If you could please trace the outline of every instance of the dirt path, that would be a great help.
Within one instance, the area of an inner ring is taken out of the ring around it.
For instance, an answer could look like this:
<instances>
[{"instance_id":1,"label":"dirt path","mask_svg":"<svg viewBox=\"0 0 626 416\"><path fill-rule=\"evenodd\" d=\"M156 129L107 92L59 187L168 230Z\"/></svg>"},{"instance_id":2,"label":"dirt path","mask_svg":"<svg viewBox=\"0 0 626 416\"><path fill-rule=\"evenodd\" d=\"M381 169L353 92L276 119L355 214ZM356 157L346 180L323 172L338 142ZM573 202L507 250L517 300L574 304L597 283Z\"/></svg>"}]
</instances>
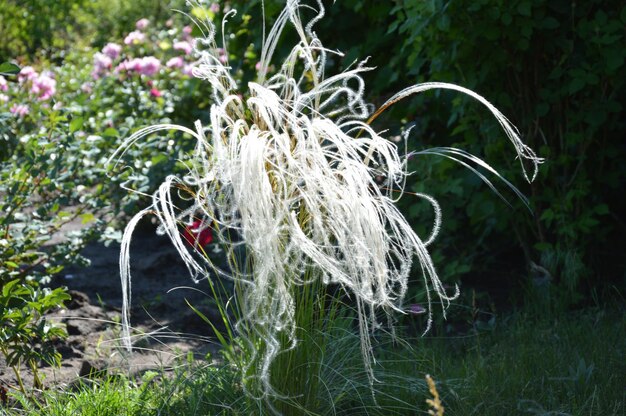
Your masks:
<instances>
[{"instance_id":1,"label":"dirt path","mask_svg":"<svg viewBox=\"0 0 626 416\"><path fill-rule=\"evenodd\" d=\"M184 265L167 237L156 236L153 231L139 231L131 244L131 259L133 304L131 322L133 329L133 343L137 349L130 355L120 346L122 297L118 263L119 245L105 246L101 244L90 244L82 253L91 260L91 267L67 269L53 283L69 287L72 300L67 303L68 308L57 312L50 317L65 324L69 335L68 339L57 346L63 357L61 369L42 366L41 371L46 377L44 384L48 387L55 385L67 385L93 372L102 370L111 373L137 374L150 369L162 369L175 364L177 357L186 356L190 350L199 359L203 359L208 352L215 352L217 347L209 336L211 332L209 326L190 309L186 300L200 310L219 327L221 319L210 305L209 287L206 280L196 285L192 282ZM11 369L0 359L0 385L13 387L17 384ZM27 386L32 386L32 376L28 370L23 370Z\"/></svg>"}]
</instances>

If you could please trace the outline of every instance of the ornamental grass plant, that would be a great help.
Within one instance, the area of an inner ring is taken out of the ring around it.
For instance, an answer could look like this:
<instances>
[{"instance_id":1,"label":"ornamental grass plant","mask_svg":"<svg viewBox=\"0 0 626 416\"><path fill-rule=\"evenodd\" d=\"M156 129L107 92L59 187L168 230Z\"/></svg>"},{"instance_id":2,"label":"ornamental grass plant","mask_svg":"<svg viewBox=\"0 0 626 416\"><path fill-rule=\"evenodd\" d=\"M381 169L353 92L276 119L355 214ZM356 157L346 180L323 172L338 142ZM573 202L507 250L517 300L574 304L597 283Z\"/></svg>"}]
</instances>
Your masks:
<instances>
[{"instance_id":1,"label":"ornamental grass plant","mask_svg":"<svg viewBox=\"0 0 626 416\"><path fill-rule=\"evenodd\" d=\"M152 196L152 204L137 214L127 225L121 246L120 269L123 292L123 324L127 348L132 348L130 332L131 274L128 255L133 230L144 215L154 215L159 221L158 233L169 237L186 264L193 281L227 279L234 281L232 298L220 307L227 329L221 338L231 362L241 371L243 391L270 411L287 414L316 414L322 383L323 360L331 349L329 334L354 312L356 324L344 329L358 331L364 373L373 392L376 381L375 355L372 335L393 326L394 315L405 313L404 299L415 258L422 275L428 306L428 327L432 320L432 302L441 302L442 312L459 293L458 287L450 292L445 291L427 249L437 235L441 219L438 203L427 194L416 195L432 205L436 217L430 235L418 236L394 204L402 196L407 170L403 147L387 139L371 125L381 112L408 96L433 89L455 90L475 98L493 113L514 147L528 181L535 177L540 159L521 141L516 130L500 112L478 94L453 84L429 83L412 86L391 97L377 112L364 100L365 87L361 74L371 70L366 60L353 63L343 73L326 75L327 58L343 55L322 45L313 27L326 13L321 1L306 3L290 0L264 37L256 81L238 85L223 51L228 50L227 37L216 39L216 28L210 19L199 19L196 12L191 17L204 36L195 40L195 51L201 58L193 74L209 84L213 99L208 126L198 121L192 128L168 123L143 128L128 138L110 160L118 160L132 145L159 131L177 130L190 136L196 141L195 150L183 161L189 169L185 176L169 175ZM200 220L197 233L210 226L228 264L223 268L200 246L191 247L180 231ZM513 188L485 162L459 149L439 148L421 151L453 159L477 173L491 188L496 189L481 170L495 175ZM298 38L291 52L279 62L274 54L285 30L293 30ZM237 12L232 10L225 15L222 26Z\"/></svg>"}]
</instances>

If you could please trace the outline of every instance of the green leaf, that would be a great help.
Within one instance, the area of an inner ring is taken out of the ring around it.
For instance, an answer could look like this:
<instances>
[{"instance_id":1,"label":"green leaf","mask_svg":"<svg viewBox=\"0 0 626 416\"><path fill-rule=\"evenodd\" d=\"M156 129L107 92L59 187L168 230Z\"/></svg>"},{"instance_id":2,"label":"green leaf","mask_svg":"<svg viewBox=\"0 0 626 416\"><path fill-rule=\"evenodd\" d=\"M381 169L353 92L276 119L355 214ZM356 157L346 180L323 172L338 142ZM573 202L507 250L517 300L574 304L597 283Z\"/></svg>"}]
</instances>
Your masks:
<instances>
[{"instance_id":1,"label":"green leaf","mask_svg":"<svg viewBox=\"0 0 626 416\"><path fill-rule=\"evenodd\" d=\"M581 90L585 87L586 83L584 79L580 77L576 77L578 78L575 78L570 82L568 87L570 95L571 94L573 94Z\"/></svg>"},{"instance_id":2,"label":"green leaf","mask_svg":"<svg viewBox=\"0 0 626 416\"><path fill-rule=\"evenodd\" d=\"M541 22L541 26L546 29L555 29L559 27L560 25L558 20L552 17L547 17Z\"/></svg>"},{"instance_id":3,"label":"green leaf","mask_svg":"<svg viewBox=\"0 0 626 416\"><path fill-rule=\"evenodd\" d=\"M217 337L220 343L225 347L231 344L226 339L223 335L207 317L201 312L197 309L186 299L185 300L185 301L190 308L204 321L209 324Z\"/></svg>"},{"instance_id":4,"label":"green leaf","mask_svg":"<svg viewBox=\"0 0 626 416\"><path fill-rule=\"evenodd\" d=\"M550 222L554 219L555 216L553 210L549 208L542 213L540 220Z\"/></svg>"},{"instance_id":5,"label":"green leaf","mask_svg":"<svg viewBox=\"0 0 626 416\"><path fill-rule=\"evenodd\" d=\"M550 250L552 249L552 245L550 243L546 242L542 242L534 244L534 248L539 251L545 251Z\"/></svg>"},{"instance_id":6,"label":"green leaf","mask_svg":"<svg viewBox=\"0 0 626 416\"><path fill-rule=\"evenodd\" d=\"M85 213L80 216L82 225L83 224L86 224L95 221L95 216L91 213Z\"/></svg>"},{"instance_id":7,"label":"green leaf","mask_svg":"<svg viewBox=\"0 0 626 416\"><path fill-rule=\"evenodd\" d=\"M545 103L546 102L542 102L538 104L536 108L536 113L538 117L542 117L546 115L549 112L550 108L549 104Z\"/></svg>"},{"instance_id":8,"label":"green leaf","mask_svg":"<svg viewBox=\"0 0 626 416\"><path fill-rule=\"evenodd\" d=\"M120 135L118 131L115 128L111 127L109 128L108 128L102 133L104 136L115 137L119 137Z\"/></svg>"},{"instance_id":9,"label":"green leaf","mask_svg":"<svg viewBox=\"0 0 626 416\"><path fill-rule=\"evenodd\" d=\"M594 209L595 213L599 215L605 215L609 213L609 209L608 205L604 204L599 204L601 205L597 205Z\"/></svg>"},{"instance_id":10,"label":"green leaf","mask_svg":"<svg viewBox=\"0 0 626 416\"><path fill-rule=\"evenodd\" d=\"M16 279L5 284L2 289L2 293L3 297L7 298L12 288L19 283L19 279Z\"/></svg>"},{"instance_id":11,"label":"green leaf","mask_svg":"<svg viewBox=\"0 0 626 416\"><path fill-rule=\"evenodd\" d=\"M606 64L608 72L612 72L616 70L621 67L624 63L624 59L625 57L623 51L615 49L609 53L605 53Z\"/></svg>"},{"instance_id":12,"label":"green leaf","mask_svg":"<svg viewBox=\"0 0 626 416\"><path fill-rule=\"evenodd\" d=\"M18 65L11 63L7 62L3 62L5 63L0 64L0 74L7 75L14 75L20 72L20 69Z\"/></svg>"},{"instance_id":13,"label":"green leaf","mask_svg":"<svg viewBox=\"0 0 626 416\"><path fill-rule=\"evenodd\" d=\"M526 1L520 3L517 8L518 13L523 16L531 16L531 3Z\"/></svg>"},{"instance_id":14,"label":"green leaf","mask_svg":"<svg viewBox=\"0 0 626 416\"><path fill-rule=\"evenodd\" d=\"M507 26L512 23L512 17L509 12L504 12L502 15L502 16L501 20L504 25Z\"/></svg>"},{"instance_id":15,"label":"green leaf","mask_svg":"<svg viewBox=\"0 0 626 416\"><path fill-rule=\"evenodd\" d=\"M72 120L69 126L70 133L73 133L79 130L83 126L84 120L82 117L77 117Z\"/></svg>"}]
</instances>

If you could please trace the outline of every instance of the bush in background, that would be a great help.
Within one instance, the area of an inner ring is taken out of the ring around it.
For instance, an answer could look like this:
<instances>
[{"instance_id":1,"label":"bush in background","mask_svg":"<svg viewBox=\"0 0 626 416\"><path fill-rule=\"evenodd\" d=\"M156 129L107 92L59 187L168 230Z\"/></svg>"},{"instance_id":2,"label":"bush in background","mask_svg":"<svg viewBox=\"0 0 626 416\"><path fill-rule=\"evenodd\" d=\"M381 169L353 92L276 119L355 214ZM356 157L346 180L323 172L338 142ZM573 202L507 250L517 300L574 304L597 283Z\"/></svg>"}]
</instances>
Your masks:
<instances>
[{"instance_id":1,"label":"bush in background","mask_svg":"<svg viewBox=\"0 0 626 416\"><path fill-rule=\"evenodd\" d=\"M536 281L549 278L562 295L563 306L576 304L589 289L603 282L614 282L623 277L624 262L617 250L623 246L625 225L620 213L626 210L623 189L626 173L621 157L624 153L623 98L626 92L626 51L623 47L626 19L626 8L617 1L594 1L574 3L564 1L524 0L512 1L481 0L453 2L436 1L432 2L406 1L392 10L396 18L389 31L404 39L401 56L391 61L394 68L405 68L407 75L417 79L457 82L484 94L517 125L528 143L547 159L538 181L521 189L530 197L534 216L521 211L514 214L489 196L490 191L469 178L442 190L452 200L462 200L446 218L455 218L448 237L437 246L455 247L458 256L477 249L467 245L463 241L492 241L483 253L491 253L497 246L504 253L521 249ZM502 146L494 123L485 123L481 110L458 97L450 97L452 116L417 120L421 140L443 142L442 136L450 136L455 145L469 150L484 147L489 160L502 159ZM419 175L412 188L419 190L443 179L450 168L446 163L429 166L428 175ZM503 160L495 166L509 166L501 172L509 178L518 163L513 160ZM485 269L477 260L472 266L479 273ZM489 264L489 255L481 255L480 261ZM423 212L415 209L414 218ZM483 126L477 134L475 125Z\"/></svg>"}]
</instances>

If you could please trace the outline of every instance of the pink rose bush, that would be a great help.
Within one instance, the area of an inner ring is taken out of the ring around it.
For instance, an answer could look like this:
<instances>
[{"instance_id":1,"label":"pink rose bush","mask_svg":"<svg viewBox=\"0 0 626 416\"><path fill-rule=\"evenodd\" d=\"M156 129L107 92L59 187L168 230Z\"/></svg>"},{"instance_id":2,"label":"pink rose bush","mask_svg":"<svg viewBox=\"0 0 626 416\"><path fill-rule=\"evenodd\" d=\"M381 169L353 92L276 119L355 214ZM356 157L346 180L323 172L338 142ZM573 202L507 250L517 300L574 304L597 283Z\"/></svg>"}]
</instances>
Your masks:
<instances>
[{"instance_id":1,"label":"pink rose bush","mask_svg":"<svg viewBox=\"0 0 626 416\"><path fill-rule=\"evenodd\" d=\"M153 76L158 73L158 72L161 67L161 63L157 57L151 56L146 56L148 57L135 58L121 62L118 66L116 70L121 71L132 72L149 77Z\"/></svg>"},{"instance_id":2,"label":"pink rose bush","mask_svg":"<svg viewBox=\"0 0 626 416\"><path fill-rule=\"evenodd\" d=\"M193 47L191 43L188 41L178 41L174 43L173 48L175 50L182 51L186 54L184 55L189 55L193 51Z\"/></svg>"},{"instance_id":3,"label":"pink rose bush","mask_svg":"<svg viewBox=\"0 0 626 416\"><path fill-rule=\"evenodd\" d=\"M166 67L169 68L183 68L185 65L184 59L181 57L173 57L166 62Z\"/></svg>"},{"instance_id":4,"label":"pink rose bush","mask_svg":"<svg viewBox=\"0 0 626 416\"><path fill-rule=\"evenodd\" d=\"M30 110L28 106L24 104L13 104L10 109L9 111L14 114L20 117L23 117L29 114Z\"/></svg>"},{"instance_id":5,"label":"pink rose bush","mask_svg":"<svg viewBox=\"0 0 626 416\"><path fill-rule=\"evenodd\" d=\"M142 31L146 29L150 23L148 19L144 18L142 18L136 22L136 29L140 31Z\"/></svg>"},{"instance_id":6,"label":"pink rose bush","mask_svg":"<svg viewBox=\"0 0 626 416\"><path fill-rule=\"evenodd\" d=\"M102 53L108 57L113 60L118 58L122 50L122 46L118 44L114 43L109 43L103 48Z\"/></svg>"},{"instance_id":7,"label":"pink rose bush","mask_svg":"<svg viewBox=\"0 0 626 416\"><path fill-rule=\"evenodd\" d=\"M169 113L183 96L193 89L188 84L196 82L194 73L198 65L192 26L180 24L186 19L170 18L168 22L155 22L143 18L136 21L127 34L118 39L112 39L90 54L77 50L65 58L64 65L57 68L47 68L34 65L25 65L15 77L13 83L0 75L0 111L13 114L16 122L24 118L31 119L43 109L58 109L65 112L68 103L84 103L93 107L101 101L107 102L108 114L105 119L111 122L103 128L118 127L120 123L115 121L127 117L130 106L148 106L151 110L142 110L146 114L162 115L166 108ZM212 19L218 19L222 10L218 3L207 2L206 7ZM225 49L218 49L216 54L222 63L229 62ZM103 123L97 119L90 119L88 124L95 126ZM207 100L199 95L194 100ZM123 112L123 116L118 117L114 114Z\"/></svg>"},{"instance_id":8,"label":"pink rose bush","mask_svg":"<svg viewBox=\"0 0 626 416\"><path fill-rule=\"evenodd\" d=\"M109 72L112 66L112 58L108 55L104 53L97 52L94 56L94 69L92 73L93 78L96 79L104 75Z\"/></svg>"},{"instance_id":9,"label":"pink rose bush","mask_svg":"<svg viewBox=\"0 0 626 416\"><path fill-rule=\"evenodd\" d=\"M56 80L47 74L41 74L32 80L32 84L31 91L38 99L42 101L49 100L56 92Z\"/></svg>"},{"instance_id":10,"label":"pink rose bush","mask_svg":"<svg viewBox=\"0 0 626 416\"><path fill-rule=\"evenodd\" d=\"M134 45L139 44L144 42L145 38L145 34L141 32L137 31L132 31L134 32L131 32L125 37L124 42L127 45Z\"/></svg>"},{"instance_id":11,"label":"pink rose bush","mask_svg":"<svg viewBox=\"0 0 626 416\"><path fill-rule=\"evenodd\" d=\"M102 50L94 54L92 78L96 79L107 76L117 77L122 76L132 76L136 75L151 78L157 77L162 70L186 77L193 76L192 70L195 63L192 57L194 46L191 37L192 27L184 26L181 31L182 39L172 39L170 43L163 39L163 32L156 34L157 26L151 26L149 19L142 18L135 23L135 30L126 35L122 45L112 42L108 43ZM142 43L141 50L145 56L137 56L137 50L131 47ZM171 29L168 33L177 33L176 29ZM173 22L169 22L170 27Z\"/></svg>"},{"instance_id":12,"label":"pink rose bush","mask_svg":"<svg viewBox=\"0 0 626 416\"><path fill-rule=\"evenodd\" d=\"M50 107L49 101L53 99L57 93L57 82L55 78L55 74L50 70L45 70L39 73L33 66L24 66L16 76L17 82L10 84L4 76L0 76L0 112L7 111L21 120L30 114L34 114L38 112L39 106L44 107Z\"/></svg>"},{"instance_id":13,"label":"pink rose bush","mask_svg":"<svg viewBox=\"0 0 626 416\"><path fill-rule=\"evenodd\" d=\"M29 81L38 76L37 72L35 71L33 67L29 66L24 66L26 67L23 67L18 75L18 80L21 84L22 83Z\"/></svg>"}]
</instances>

